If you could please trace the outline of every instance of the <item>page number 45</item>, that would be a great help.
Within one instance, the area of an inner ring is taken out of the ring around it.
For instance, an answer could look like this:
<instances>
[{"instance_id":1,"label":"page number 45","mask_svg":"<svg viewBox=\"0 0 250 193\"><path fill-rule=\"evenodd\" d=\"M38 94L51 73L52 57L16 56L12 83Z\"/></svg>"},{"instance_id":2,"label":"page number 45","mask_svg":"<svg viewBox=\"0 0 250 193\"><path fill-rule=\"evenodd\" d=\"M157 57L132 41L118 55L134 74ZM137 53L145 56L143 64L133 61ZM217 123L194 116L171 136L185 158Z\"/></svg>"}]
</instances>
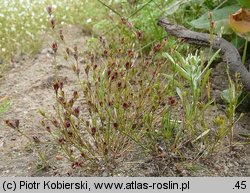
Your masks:
<instances>
[{"instance_id":1,"label":"page number 45","mask_svg":"<svg viewBox=\"0 0 250 193\"><path fill-rule=\"evenodd\" d=\"M242 189L242 190L247 188L246 181L237 181L233 189Z\"/></svg>"}]
</instances>

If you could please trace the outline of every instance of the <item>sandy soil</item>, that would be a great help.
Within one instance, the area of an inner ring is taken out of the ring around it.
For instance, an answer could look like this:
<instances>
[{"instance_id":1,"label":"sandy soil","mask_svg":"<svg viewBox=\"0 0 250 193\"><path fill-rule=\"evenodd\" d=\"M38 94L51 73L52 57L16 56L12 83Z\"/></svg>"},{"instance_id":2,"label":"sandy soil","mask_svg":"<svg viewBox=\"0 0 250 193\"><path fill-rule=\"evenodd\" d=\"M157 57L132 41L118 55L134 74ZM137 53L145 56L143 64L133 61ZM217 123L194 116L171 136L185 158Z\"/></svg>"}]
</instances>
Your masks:
<instances>
[{"instance_id":1,"label":"sandy soil","mask_svg":"<svg viewBox=\"0 0 250 193\"><path fill-rule=\"evenodd\" d=\"M40 162L34 149L25 138L21 136L11 129L6 127L3 120L16 118L20 120L21 128L26 131L29 135L41 138L45 137L44 132L39 123L40 117L37 109L42 108L49 112L53 112L54 94L52 89L53 75L52 54L49 48L52 38L45 38L43 47L40 53L33 58L29 59L22 57L13 63L11 70L0 80L1 96L7 95L11 100L11 107L0 119L0 176L66 176L70 175L77 176L90 175L81 170L72 170L69 164L65 159L56 162L54 157L51 158L52 162L51 167L40 171L38 168ZM174 160L170 160L166 158L156 159L148 158L135 162L125 163L113 173L117 176L211 176L250 176L250 147L245 146L240 151L234 152L225 152L213 160L205 161L196 164L197 168L191 167L187 163L186 167L180 169ZM78 45L79 49L84 49L85 42L89 37L83 34L81 27L77 26L70 26L63 29L68 46ZM67 89L71 90L75 77L68 63L63 58L62 50L66 47L60 47L58 62L60 64L59 75L65 80ZM213 75L213 93L219 99L219 91L227 86L227 78L222 64L216 66ZM237 126L237 131L250 132L250 126L249 122L250 114L246 114Z\"/></svg>"}]
</instances>

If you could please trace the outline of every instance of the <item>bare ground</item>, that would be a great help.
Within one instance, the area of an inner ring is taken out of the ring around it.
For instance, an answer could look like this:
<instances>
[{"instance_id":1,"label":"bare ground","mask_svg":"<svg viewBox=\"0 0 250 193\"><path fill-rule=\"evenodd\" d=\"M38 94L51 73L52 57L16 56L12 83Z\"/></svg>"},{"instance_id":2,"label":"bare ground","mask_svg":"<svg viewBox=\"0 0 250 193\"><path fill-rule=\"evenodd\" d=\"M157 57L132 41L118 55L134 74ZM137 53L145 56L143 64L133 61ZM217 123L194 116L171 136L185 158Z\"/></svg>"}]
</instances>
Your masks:
<instances>
[{"instance_id":1,"label":"bare ground","mask_svg":"<svg viewBox=\"0 0 250 193\"><path fill-rule=\"evenodd\" d=\"M40 125L40 117L38 113L39 108L46 109L46 112L53 112L53 106L55 101L54 94L51 83L53 82L53 70L51 50L49 49L52 38L49 37L44 40L44 44L41 52L31 59L23 58L19 58L13 65L11 69L0 81L1 95L3 96L7 95L11 100L12 104L10 109L0 119L0 176L63 176L108 175L104 173L94 174L87 173L83 170L73 170L65 159L59 161L55 159L55 154L51 153L51 164L49 168L43 169L39 169L40 162L34 149L29 143L27 139L23 137L16 132L5 125L3 120L16 118L20 120L21 128L26 131L29 135L41 138L45 137L45 132ZM188 163L180 165L173 159L167 157L154 159L150 158L137 157L137 161L124 162L114 171L113 175L118 176L250 176L250 146L245 146L234 152L226 151L217 157L206 160L201 160L193 164ZM65 39L70 41L66 44L70 47L76 45L81 49L85 49L84 46L89 37L84 35L80 26L69 26L64 29ZM219 64L214 67L212 82L214 96L219 100L220 91L226 88L227 84L227 78L223 64ZM64 79L68 90L73 90L74 75L68 63L63 58L62 50L66 47L60 47L58 62L60 66L58 75ZM239 124L237 124L236 131L246 132L250 132L250 114L246 113ZM219 107L223 110L223 106Z\"/></svg>"}]
</instances>

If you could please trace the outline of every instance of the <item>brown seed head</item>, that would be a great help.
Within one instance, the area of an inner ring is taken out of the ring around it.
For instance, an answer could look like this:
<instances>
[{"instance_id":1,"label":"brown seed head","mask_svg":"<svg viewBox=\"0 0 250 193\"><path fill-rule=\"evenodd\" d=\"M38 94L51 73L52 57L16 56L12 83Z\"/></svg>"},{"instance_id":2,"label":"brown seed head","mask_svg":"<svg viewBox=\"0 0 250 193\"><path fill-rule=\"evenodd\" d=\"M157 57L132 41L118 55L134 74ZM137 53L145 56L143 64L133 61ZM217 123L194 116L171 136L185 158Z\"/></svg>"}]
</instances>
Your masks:
<instances>
[{"instance_id":1,"label":"brown seed head","mask_svg":"<svg viewBox=\"0 0 250 193\"><path fill-rule=\"evenodd\" d=\"M92 127L91 130L92 135L94 136L95 135L97 130L96 127Z\"/></svg>"},{"instance_id":2,"label":"brown seed head","mask_svg":"<svg viewBox=\"0 0 250 193\"><path fill-rule=\"evenodd\" d=\"M60 125L58 121L54 118L53 117L52 123L55 127L59 127Z\"/></svg>"},{"instance_id":3,"label":"brown seed head","mask_svg":"<svg viewBox=\"0 0 250 193\"><path fill-rule=\"evenodd\" d=\"M47 6L46 9L49 15L51 16L52 14L52 7L51 6Z\"/></svg>"},{"instance_id":4,"label":"brown seed head","mask_svg":"<svg viewBox=\"0 0 250 193\"><path fill-rule=\"evenodd\" d=\"M62 105L64 106L66 103L65 98L61 96L58 98L58 102Z\"/></svg>"},{"instance_id":5,"label":"brown seed head","mask_svg":"<svg viewBox=\"0 0 250 193\"><path fill-rule=\"evenodd\" d=\"M58 140L59 143L62 144L67 141L63 138L65 137L60 137Z\"/></svg>"},{"instance_id":6,"label":"brown seed head","mask_svg":"<svg viewBox=\"0 0 250 193\"><path fill-rule=\"evenodd\" d=\"M81 162L77 161L77 162L72 163L71 167L73 168L71 169L74 169L82 167L83 162Z\"/></svg>"},{"instance_id":7,"label":"brown seed head","mask_svg":"<svg viewBox=\"0 0 250 193\"><path fill-rule=\"evenodd\" d=\"M64 125L66 128L69 128L71 125L69 120L65 120Z\"/></svg>"},{"instance_id":8,"label":"brown seed head","mask_svg":"<svg viewBox=\"0 0 250 193\"><path fill-rule=\"evenodd\" d=\"M72 107L73 106L75 101L74 98L71 98L69 101L69 106Z\"/></svg>"},{"instance_id":9,"label":"brown seed head","mask_svg":"<svg viewBox=\"0 0 250 193\"><path fill-rule=\"evenodd\" d=\"M134 51L133 50L129 50L128 49L127 54L129 57L133 57L134 55Z\"/></svg>"},{"instance_id":10,"label":"brown seed head","mask_svg":"<svg viewBox=\"0 0 250 193\"><path fill-rule=\"evenodd\" d=\"M125 25L127 22L125 18L123 17L121 17L121 23Z\"/></svg>"},{"instance_id":11,"label":"brown seed head","mask_svg":"<svg viewBox=\"0 0 250 193\"><path fill-rule=\"evenodd\" d=\"M122 83L119 81L118 80L117 87L120 88L121 88Z\"/></svg>"},{"instance_id":12,"label":"brown seed head","mask_svg":"<svg viewBox=\"0 0 250 193\"><path fill-rule=\"evenodd\" d=\"M70 54L70 49L68 48L66 48L66 52L69 56Z\"/></svg>"},{"instance_id":13,"label":"brown seed head","mask_svg":"<svg viewBox=\"0 0 250 193\"><path fill-rule=\"evenodd\" d=\"M124 104L123 102L123 107L125 111L129 106L129 104L125 102Z\"/></svg>"},{"instance_id":14,"label":"brown seed head","mask_svg":"<svg viewBox=\"0 0 250 193\"><path fill-rule=\"evenodd\" d=\"M19 120L17 119L13 119L15 120L5 120L5 124L10 127L14 129L19 129Z\"/></svg>"},{"instance_id":15,"label":"brown seed head","mask_svg":"<svg viewBox=\"0 0 250 193\"><path fill-rule=\"evenodd\" d=\"M78 57L79 55L76 45L74 48L74 54L73 55L76 61L78 61Z\"/></svg>"},{"instance_id":16,"label":"brown seed head","mask_svg":"<svg viewBox=\"0 0 250 193\"><path fill-rule=\"evenodd\" d=\"M111 73L111 69L109 68L108 67L107 72L108 77L109 77Z\"/></svg>"},{"instance_id":17,"label":"brown seed head","mask_svg":"<svg viewBox=\"0 0 250 193\"><path fill-rule=\"evenodd\" d=\"M79 105L78 107L74 108L73 112L76 117L79 117L80 109Z\"/></svg>"},{"instance_id":18,"label":"brown seed head","mask_svg":"<svg viewBox=\"0 0 250 193\"><path fill-rule=\"evenodd\" d=\"M52 49L54 53L56 53L58 49L58 46L56 42L53 42L51 46Z\"/></svg>"},{"instance_id":19,"label":"brown seed head","mask_svg":"<svg viewBox=\"0 0 250 193\"><path fill-rule=\"evenodd\" d=\"M176 99L172 96L168 97L168 105L172 106L176 106L178 103Z\"/></svg>"},{"instance_id":20,"label":"brown seed head","mask_svg":"<svg viewBox=\"0 0 250 193\"><path fill-rule=\"evenodd\" d=\"M50 133L51 133L51 128L48 126L46 126L46 130Z\"/></svg>"},{"instance_id":21,"label":"brown seed head","mask_svg":"<svg viewBox=\"0 0 250 193\"><path fill-rule=\"evenodd\" d=\"M118 127L118 123L116 121L113 125L116 130Z\"/></svg>"},{"instance_id":22,"label":"brown seed head","mask_svg":"<svg viewBox=\"0 0 250 193\"><path fill-rule=\"evenodd\" d=\"M63 87L63 82L60 81L59 83L59 87L62 91Z\"/></svg>"},{"instance_id":23,"label":"brown seed head","mask_svg":"<svg viewBox=\"0 0 250 193\"><path fill-rule=\"evenodd\" d=\"M73 94L73 98L76 100L78 97L79 99L79 95L77 91L74 91Z\"/></svg>"},{"instance_id":24,"label":"brown seed head","mask_svg":"<svg viewBox=\"0 0 250 193\"><path fill-rule=\"evenodd\" d=\"M52 29L54 29L56 24L56 22L54 18L53 17L50 21Z\"/></svg>"},{"instance_id":25,"label":"brown seed head","mask_svg":"<svg viewBox=\"0 0 250 193\"><path fill-rule=\"evenodd\" d=\"M127 70L131 68L131 63L127 61L125 65L125 66Z\"/></svg>"},{"instance_id":26,"label":"brown seed head","mask_svg":"<svg viewBox=\"0 0 250 193\"><path fill-rule=\"evenodd\" d=\"M105 46L106 42L105 38L101 36L99 38L100 43L104 46Z\"/></svg>"},{"instance_id":27,"label":"brown seed head","mask_svg":"<svg viewBox=\"0 0 250 193\"><path fill-rule=\"evenodd\" d=\"M141 31L137 31L137 37L140 42L143 38L143 33Z\"/></svg>"},{"instance_id":28,"label":"brown seed head","mask_svg":"<svg viewBox=\"0 0 250 193\"><path fill-rule=\"evenodd\" d=\"M103 55L105 57L109 56L108 55L108 51L106 50L104 50Z\"/></svg>"},{"instance_id":29,"label":"brown seed head","mask_svg":"<svg viewBox=\"0 0 250 193\"><path fill-rule=\"evenodd\" d=\"M64 37L63 32L62 30L59 30L59 35L61 40L64 41Z\"/></svg>"},{"instance_id":30,"label":"brown seed head","mask_svg":"<svg viewBox=\"0 0 250 193\"><path fill-rule=\"evenodd\" d=\"M60 88L59 82L55 82L53 85L54 91L55 89L56 95L58 92L59 87Z\"/></svg>"},{"instance_id":31,"label":"brown seed head","mask_svg":"<svg viewBox=\"0 0 250 193\"><path fill-rule=\"evenodd\" d=\"M125 38L123 36L120 41L121 41L121 44L124 44L125 42Z\"/></svg>"},{"instance_id":32,"label":"brown seed head","mask_svg":"<svg viewBox=\"0 0 250 193\"><path fill-rule=\"evenodd\" d=\"M155 45L153 49L155 51L153 52L157 52L161 50L162 46L159 42L158 44Z\"/></svg>"},{"instance_id":33,"label":"brown seed head","mask_svg":"<svg viewBox=\"0 0 250 193\"><path fill-rule=\"evenodd\" d=\"M32 138L35 143L40 143L41 142L39 138L37 136L33 136Z\"/></svg>"},{"instance_id":34,"label":"brown seed head","mask_svg":"<svg viewBox=\"0 0 250 193\"><path fill-rule=\"evenodd\" d=\"M86 157L86 156L82 151L81 155L82 157Z\"/></svg>"}]
</instances>

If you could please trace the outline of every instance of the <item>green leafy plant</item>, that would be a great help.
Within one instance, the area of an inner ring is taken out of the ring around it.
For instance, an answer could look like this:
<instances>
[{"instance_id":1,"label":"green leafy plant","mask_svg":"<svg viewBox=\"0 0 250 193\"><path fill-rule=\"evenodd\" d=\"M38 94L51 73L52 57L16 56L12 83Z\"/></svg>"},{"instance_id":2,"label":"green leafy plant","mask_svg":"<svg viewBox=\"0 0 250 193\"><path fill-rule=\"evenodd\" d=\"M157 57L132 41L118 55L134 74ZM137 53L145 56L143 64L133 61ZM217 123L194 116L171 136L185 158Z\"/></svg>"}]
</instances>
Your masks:
<instances>
[{"instance_id":1,"label":"green leafy plant","mask_svg":"<svg viewBox=\"0 0 250 193\"><path fill-rule=\"evenodd\" d=\"M194 143L199 141L203 141L207 149L211 149L213 145L210 145L216 142L209 138L210 129L206 120L206 114L214 101L210 99L209 78L211 72L210 65L214 59L218 54L220 50L219 50L211 57L206 66L204 66L204 58L202 53L198 54L198 50L194 55L190 53L185 59L179 52L175 51L175 60L171 55L167 53L163 54L166 58L170 60L173 65L174 71L176 71L176 76L170 76L167 74L163 75L171 81L174 80L173 84L176 85L176 92L180 99L181 104L183 108L183 117L181 121L180 120L182 126L179 131L175 137L175 144L174 144L177 149L182 147L185 143L190 140ZM181 78L184 78L184 84L180 84ZM208 99L207 102L204 102L204 97ZM187 134L184 134L186 130ZM213 148L212 152L215 150ZM178 81L179 75L180 77Z\"/></svg>"},{"instance_id":2,"label":"green leafy plant","mask_svg":"<svg viewBox=\"0 0 250 193\"><path fill-rule=\"evenodd\" d=\"M198 52L195 53L195 55L190 54L185 58L183 58L179 52L175 52L177 58L180 63L179 65L168 53L164 53L164 56L170 60L174 66L174 68L187 82L190 87L191 91L191 93L187 93L183 92L183 87L178 87L177 86L176 91L182 102L185 108L186 116L189 120L190 117L192 119L188 121L191 128L194 132L196 129L196 123L192 121L197 118L197 113L198 107L197 105L202 95L201 94L208 81L209 75L211 73L211 69L208 68L216 56L219 52L219 49L211 58L208 63L206 67L204 67L204 61L202 61L201 57L198 56ZM188 94L191 94L191 100L186 98ZM165 74L165 76L169 78L169 76Z\"/></svg>"},{"instance_id":3,"label":"green leafy plant","mask_svg":"<svg viewBox=\"0 0 250 193\"><path fill-rule=\"evenodd\" d=\"M249 8L249 1L247 0L232 0L234 1L230 1L230 4L226 4L227 1L226 1L213 9L211 12L211 13L213 16L213 20L215 24L215 33L217 33L218 34L222 29L224 34L229 34L233 32L229 24L229 15L233 14L234 13L240 9L240 7ZM203 29L210 30L210 22L208 18L208 14L206 13L199 17L198 19L194 20L190 23L193 27L200 29Z\"/></svg>"},{"instance_id":4,"label":"green leafy plant","mask_svg":"<svg viewBox=\"0 0 250 193\"><path fill-rule=\"evenodd\" d=\"M234 132L234 127L237 122L242 116L244 114L241 114L239 118L236 121L236 109L238 106L242 101L240 101L240 97L242 93L242 87L239 81L239 77L240 76L236 75L236 79L235 84L230 77L231 76L228 76L229 82L229 87L228 89L223 91L221 97L222 95L222 98L226 104L227 108L226 109L226 115L228 119L228 128L226 132L228 135L230 145L233 146Z\"/></svg>"},{"instance_id":5,"label":"green leafy plant","mask_svg":"<svg viewBox=\"0 0 250 193\"><path fill-rule=\"evenodd\" d=\"M250 9L250 2L247 0L237 0L237 1L242 7Z\"/></svg>"},{"instance_id":6,"label":"green leafy plant","mask_svg":"<svg viewBox=\"0 0 250 193\"><path fill-rule=\"evenodd\" d=\"M226 34L230 34L234 31L232 31L230 26L229 25L229 15L235 13L240 7L239 5L235 4L236 5L232 5L224 7L220 9L216 9L210 13L213 15L213 20L215 23L215 30L214 32L218 34L219 33L223 30L223 33ZM210 21L208 17L208 13L206 13L197 19L192 21L191 24L194 27L198 29L203 29L210 30Z\"/></svg>"},{"instance_id":7,"label":"green leafy plant","mask_svg":"<svg viewBox=\"0 0 250 193\"><path fill-rule=\"evenodd\" d=\"M219 4L220 8L218 7L214 8L210 13L213 17L212 21L210 20L207 13L203 14L202 16L195 20L191 21L191 25L196 28L210 30L211 22L213 22L213 24L215 27L213 33L226 35L224 34L231 34L234 32L237 34L235 42L236 47L238 47L239 46L238 41L239 43L238 36L246 39L245 42L244 49L242 57L243 64L244 64L246 60L247 46L249 39L249 24L250 12L246 10L250 8L249 3L249 1L245 0L233 0L235 1L230 1L230 5L224 4ZM223 6L222 8L220 7Z\"/></svg>"}]
</instances>

